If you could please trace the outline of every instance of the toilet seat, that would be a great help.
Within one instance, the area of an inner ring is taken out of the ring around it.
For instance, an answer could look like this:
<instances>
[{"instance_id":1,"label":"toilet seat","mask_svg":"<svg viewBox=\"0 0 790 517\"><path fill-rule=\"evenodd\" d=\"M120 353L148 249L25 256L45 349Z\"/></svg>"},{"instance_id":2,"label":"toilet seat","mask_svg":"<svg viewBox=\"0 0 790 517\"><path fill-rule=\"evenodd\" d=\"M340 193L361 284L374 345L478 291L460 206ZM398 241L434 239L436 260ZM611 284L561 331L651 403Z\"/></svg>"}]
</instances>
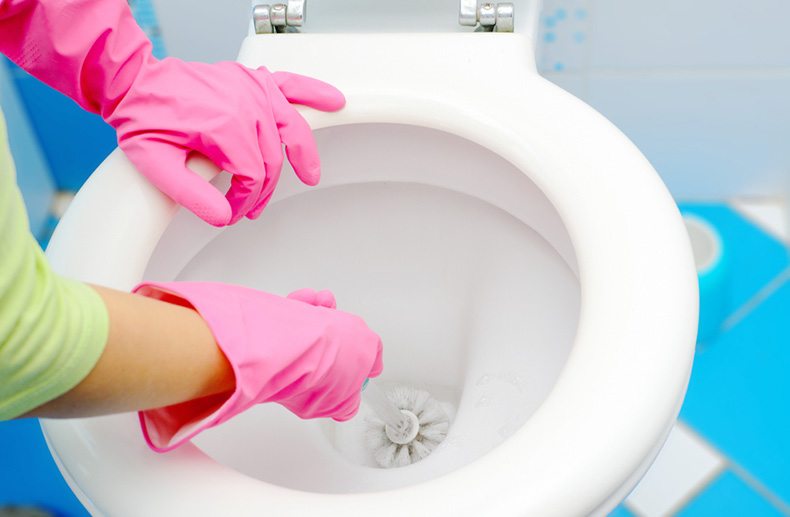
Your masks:
<instances>
[{"instance_id":1,"label":"toilet seat","mask_svg":"<svg viewBox=\"0 0 790 517\"><path fill-rule=\"evenodd\" d=\"M573 244L552 242L580 276L582 302L577 337L561 375L544 403L511 438L473 463L430 481L386 492L332 495L293 491L263 483L218 464L191 444L162 456L144 449L134 414L72 421L42 421L46 437L62 472L85 505L98 515L135 515L138 496L143 492L160 506L146 514L253 515L264 509L272 515L604 515L628 493L658 452L677 415L689 377L697 324L696 276L680 213L652 167L627 138L595 111L537 75L528 37L516 34L488 33L484 34L414 34L249 36L238 57L243 64L312 75L336 85L347 95L348 106L337 114L303 111L314 130L347 124L384 122L420 126L458 135L492 150L529 176L553 204ZM48 256L56 272L126 290L141 280L149 256L178 208L138 175L117 150L84 187L78 198L95 200L72 207L52 240ZM272 202L294 195L302 186L284 181ZM108 250L109 256L74 254L74 249ZM470 187L485 197L485 177ZM129 489L120 494L115 488L120 481Z\"/></svg>"}]
</instances>

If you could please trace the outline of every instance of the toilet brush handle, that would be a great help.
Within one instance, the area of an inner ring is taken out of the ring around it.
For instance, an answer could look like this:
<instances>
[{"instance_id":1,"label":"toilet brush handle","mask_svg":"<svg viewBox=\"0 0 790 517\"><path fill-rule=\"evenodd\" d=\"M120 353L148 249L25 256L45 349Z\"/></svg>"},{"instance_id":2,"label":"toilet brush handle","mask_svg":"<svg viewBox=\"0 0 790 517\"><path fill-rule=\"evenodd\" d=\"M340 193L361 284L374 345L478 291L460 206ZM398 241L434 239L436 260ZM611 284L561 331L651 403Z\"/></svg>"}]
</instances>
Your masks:
<instances>
[{"instance_id":1,"label":"toilet brush handle","mask_svg":"<svg viewBox=\"0 0 790 517\"><path fill-rule=\"evenodd\" d=\"M409 418L403 414L400 410L387 396L371 379L367 379L363 385L362 390L362 398L367 405L388 425L396 429L409 425Z\"/></svg>"}]
</instances>

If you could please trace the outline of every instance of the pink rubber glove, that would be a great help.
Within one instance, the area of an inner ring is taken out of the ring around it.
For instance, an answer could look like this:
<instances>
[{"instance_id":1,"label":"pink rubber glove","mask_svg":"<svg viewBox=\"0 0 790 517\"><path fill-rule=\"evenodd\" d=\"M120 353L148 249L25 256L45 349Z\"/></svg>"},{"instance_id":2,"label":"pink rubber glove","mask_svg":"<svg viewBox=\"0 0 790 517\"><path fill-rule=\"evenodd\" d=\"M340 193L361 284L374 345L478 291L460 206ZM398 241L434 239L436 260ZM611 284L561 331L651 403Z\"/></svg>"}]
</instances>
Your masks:
<instances>
[{"instance_id":1,"label":"pink rubber glove","mask_svg":"<svg viewBox=\"0 0 790 517\"><path fill-rule=\"evenodd\" d=\"M332 309L336 309L336 301L332 292L327 290L322 290L317 292L309 288L305 288L293 292L286 296L287 298L300 301L319 307L324 307Z\"/></svg>"},{"instance_id":2,"label":"pink rubber glove","mask_svg":"<svg viewBox=\"0 0 790 517\"><path fill-rule=\"evenodd\" d=\"M157 60L151 53L152 45L133 18L125 0L0 0L0 51L29 73L75 100L84 108L100 115L117 130L119 146L142 173L171 198L215 226L231 224L245 216L255 219L266 206L276 185L283 162L282 143L298 177L308 185L316 185L320 176L320 163L311 130L291 102L326 111L339 110L346 101L336 88L317 80L284 72L271 73L263 67L256 70L229 61L215 64L187 63L171 58ZM233 175L232 186L225 196L184 166L189 153L194 151L204 154L218 166Z\"/></svg>"},{"instance_id":3,"label":"pink rubber glove","mask_svg":"<svg viewBox=\"0 0 790 517\"><path fill-rule=\"evenodd\" d=\"M301 418L331 417L338 421L348 420L356 414L361 400L360 390L366 378L378 376L382 370L382 343L378 336L357 316L334 309L334 297L327 291L299 290L286 298L235 285L198 282L142 283L134 289L137 294L192 307L203 317L235 372L236 387L232 395L222 394L163 408L139 412L145 440L154 451L163 452L173 449L202 431L225 421L258 403L277 402Z\"/></svg>"}]
</instances>

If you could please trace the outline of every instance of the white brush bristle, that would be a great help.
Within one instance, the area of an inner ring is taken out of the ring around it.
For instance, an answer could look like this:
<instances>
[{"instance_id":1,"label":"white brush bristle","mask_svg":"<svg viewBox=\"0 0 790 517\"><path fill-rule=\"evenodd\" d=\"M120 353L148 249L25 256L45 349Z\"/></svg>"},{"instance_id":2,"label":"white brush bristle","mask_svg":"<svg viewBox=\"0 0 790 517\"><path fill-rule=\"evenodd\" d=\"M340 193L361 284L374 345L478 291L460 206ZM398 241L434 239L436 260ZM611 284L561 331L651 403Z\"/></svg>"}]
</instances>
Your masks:
<instances>
[{"instance_id":1,"label":"white brush bristle","mask_svg":"<svg viewBox=\"0 0 790 517\"><path fill-rule=\"evenodd\" d=\"M420 427L418 434L411 442L401 445L392 442L387 436L385 429L385 423L374 414L367 417L366 443L372 454L375 461L384 468L400 467L409 465L423 459L432 453L445 438L449 429L450 417L444 407L426 391L407 387L396 387L387 394L389 399L400 409L410 411L417 417Z\"/></svg>"}]
</instances>

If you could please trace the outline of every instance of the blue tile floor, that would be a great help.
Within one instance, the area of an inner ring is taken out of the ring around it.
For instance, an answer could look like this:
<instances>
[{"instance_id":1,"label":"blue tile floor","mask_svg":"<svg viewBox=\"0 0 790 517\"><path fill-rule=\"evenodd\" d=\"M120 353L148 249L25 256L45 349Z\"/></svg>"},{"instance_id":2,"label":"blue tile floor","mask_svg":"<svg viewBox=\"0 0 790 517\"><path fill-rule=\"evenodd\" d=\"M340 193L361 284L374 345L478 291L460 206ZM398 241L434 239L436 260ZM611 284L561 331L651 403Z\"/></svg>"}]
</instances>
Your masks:
<instances>
[{"instance_id":1,"label":"blue tile floor","mask_svg":"<svg viewBox=\"0 0 790 517\"><path fill-rule=\"evenodd\" d=\"M693 214L710 222L720 233L731 262L727 309L721 332L699 345L687 397L680 416L681 423L693 431L722 457L722 468L664 514L682 517L790 516L790 357L790 272L787 249L780 241L725 205L685 205L681 207L685 215ZM0 504L37 504L62 517L82 517L88 515L65 484L47 450L36 420L0 423ZM610 515L621 517L650 515L627 500Z\"/></svg>"},{"instance_id":2,"label":"blue tile floor","mask_svg":"<svg viewBox=\"0 0 790 517\"><path fill-rule=\"evenodd\" d=\"M35 506L45 509L57 517L89 517L89 514L71 491L58 470L45 443L39 423L36 418L0 423L0 510L5 506Z\"/></svg>"},{"instance_id":3,"label":"blue tile floor","mask_svg":"<svg viewBox=\"0 0 790 517\"><path fill-rule=\"evenodd\" d=\"M779 517L786 515L770 502L761 494L757 492L746 482L736 474L728 470L715 480L709 487L688 503L686 507L677 513L677 517L692 517L709 516L726 517L730 516L767 517Z\"/></svg>"},{"instance_id":4,"label":"blue tile floor","mask_svg":"<svg viewBox=\"0 0 790 517\"><path fill-rule=\"evenodd\" d=\"M681 205L683 215L694 215L711 223L721 236L730 264L727 286L727 310L719 332L698 347L688 391L680 416L681 423L692 430L723 458L724 470L687 496L670 514L684 517L721 516L790 516L790 368L790 272L786 245L724 204L696 205ZM611 514L615 516L645 515L627 501Z\"/></svg>"}]
</instances>

